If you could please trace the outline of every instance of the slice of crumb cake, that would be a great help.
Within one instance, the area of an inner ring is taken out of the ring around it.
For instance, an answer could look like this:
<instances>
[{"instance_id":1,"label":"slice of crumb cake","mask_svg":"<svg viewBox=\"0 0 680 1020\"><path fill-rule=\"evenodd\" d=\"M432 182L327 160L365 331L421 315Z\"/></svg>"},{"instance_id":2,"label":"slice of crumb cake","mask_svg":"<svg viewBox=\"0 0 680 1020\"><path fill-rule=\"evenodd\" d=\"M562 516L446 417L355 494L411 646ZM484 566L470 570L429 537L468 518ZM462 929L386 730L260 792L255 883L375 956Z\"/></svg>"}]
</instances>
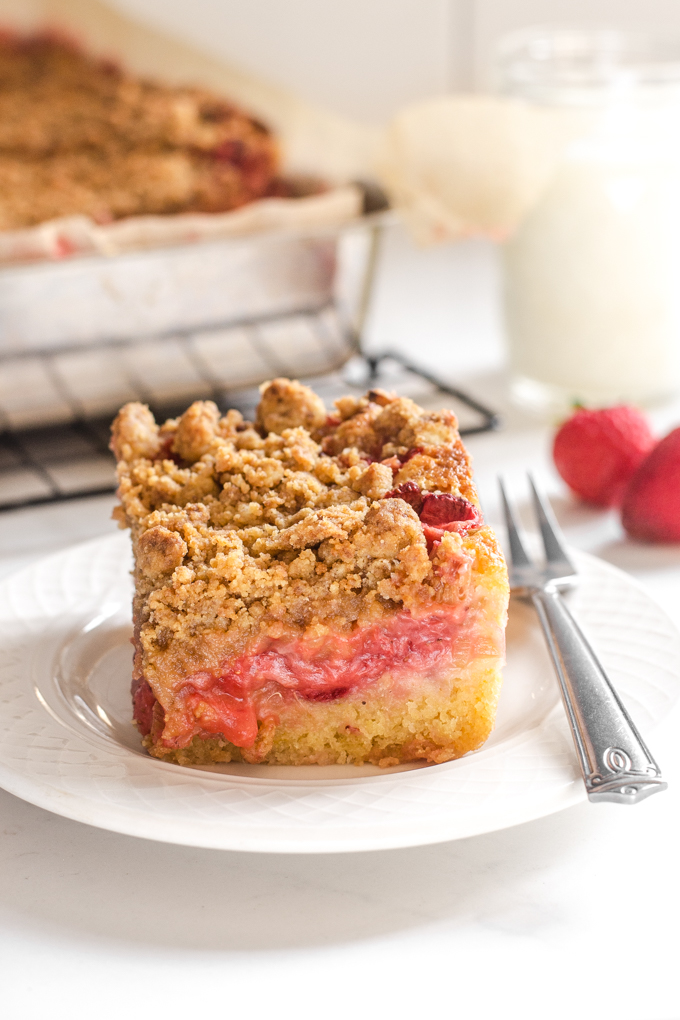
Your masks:
<instances>
[{"instance_id":1,"label":"slice of crumb cake","mask_svg":"<svg viewBox=\"0 0 680 1020\"><path fill-rule=\"evenodd\" d=\"M222 418L213 402L196 402L180 417L159 427L145 405L126 404L114 422L112 446L119 463L119 521L131 529L135 560L133 705L136 722L152 755L182 764L237 761L285 764L375 763L384 766L420 759L441 763L480 747L492 729L500 689L508 595L506 567L494 533L482 522L467 456L451 411L425 412L411 400L373 389L364 398L342 397L331 415L310 388L281 378L265 384L254 424L232 410Z\"/></svg>"}]
</instances>

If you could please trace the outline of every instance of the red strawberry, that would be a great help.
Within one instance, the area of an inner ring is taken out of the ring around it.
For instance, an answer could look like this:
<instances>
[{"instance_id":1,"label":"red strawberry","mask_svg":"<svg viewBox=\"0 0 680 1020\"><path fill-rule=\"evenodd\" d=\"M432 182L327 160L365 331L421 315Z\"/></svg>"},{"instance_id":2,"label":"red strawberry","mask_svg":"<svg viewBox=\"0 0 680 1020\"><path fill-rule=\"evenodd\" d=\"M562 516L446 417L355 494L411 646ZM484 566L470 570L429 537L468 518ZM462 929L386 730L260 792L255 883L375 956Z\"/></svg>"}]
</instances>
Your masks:
<instances>
[{"instance_id":1,"label":"red strawberry","mask_svg":"<svg viewBox=\"0 0 680 1020\"><path fill-rule=\"evenodd\" d=\"M628 406L623 405L599 410L578 409L559 429L554 440L553 455L556 468L569 487L586 502L603 507L618 506L621 502L627 483L656 442L647 421L640 411Z\"/></svg>"},{"instance_id":2,"label":"red strawberry","mask_svg":"<svg viewBox=\"0 0 680 1020\"><path fill-rule=\"evenodd\" d=\"M387 493L385 498L400 498L409 503L419 516L422 523L427 545L430 551L441 541L445 532L465 533L468 529L480 527L484 524L479 509L463 497L438 492L432 493L422 491L415 483L409 481Z\"/></svg>"},{"instance_id":3,"label":"red strawberry","mask_svg":"<svg viewBox=\"0 0 680 1020\"><path fill-rule=\"evenodd\" d=\"M477 507L462 497L444 493L423 493L423 505L419 515L423 524L447 530L463 530L481 525L481 516ZM453 527L453 525L460 525L460 527Z\"/></svg>"},{"instance_id":4,"label":"red strawberry","mask_svg":"<svg viewBox=\"0 0 680 1020\"><path fill-rule=\"evenodd\" d=\"M636 471L625 492L622 508L622 524L630 537L644 541L655 542L680 542L680 428L676 428L657 444Z\"/></svg>"},{"instance_id":5,"label":"red strawberry","mask_svg":"<svg viewBox=\"0 0 680 1020\"><path fill-rule=\"evenodd\" d=\"M412 481L407 481L396 489L389 491L384 498L399 498L410 504L417 514L420 514L424 502L422 490Z\"/></svg>"}]
</instances>

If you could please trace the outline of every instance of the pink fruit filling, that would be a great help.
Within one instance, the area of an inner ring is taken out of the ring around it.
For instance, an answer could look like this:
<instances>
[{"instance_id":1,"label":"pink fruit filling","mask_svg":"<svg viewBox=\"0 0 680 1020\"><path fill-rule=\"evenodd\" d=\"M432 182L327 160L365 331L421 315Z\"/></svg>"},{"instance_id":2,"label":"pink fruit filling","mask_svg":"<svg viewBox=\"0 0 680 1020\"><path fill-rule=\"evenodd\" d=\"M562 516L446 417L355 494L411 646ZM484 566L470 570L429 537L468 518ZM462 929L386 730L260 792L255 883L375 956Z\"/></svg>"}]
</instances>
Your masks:
<instances>
[{"instance_id":1,"label":"pink fruit filling","mask_svg":"<svg viewBox=\"0 0 680 1020\"><path fill-rule=\"evenodd\" d=\"M196 736L221 735L236 746L251 748L258 734L258 720L275 717L277 707L293 701L322 702L333 701L361 691L386 674L397 684L401 678L433 676L458 660L465 663L476 651L472 648L474 623L467 607L439 609L422 618L415 618L406 612L397 613L385 623L359 629L349 635L335 634L313 642L300 639L271 641L267 646L227 662L218 670L195 673L187 679L175 696L172 712L167 713L161 743L168 747L184 747ZM146 736L151 730L154 698L148 683L138 681L133 691L135 718L141 732ZM494 654L498 650L477 648L477 654Z\"/></svg>"}]
</instances>

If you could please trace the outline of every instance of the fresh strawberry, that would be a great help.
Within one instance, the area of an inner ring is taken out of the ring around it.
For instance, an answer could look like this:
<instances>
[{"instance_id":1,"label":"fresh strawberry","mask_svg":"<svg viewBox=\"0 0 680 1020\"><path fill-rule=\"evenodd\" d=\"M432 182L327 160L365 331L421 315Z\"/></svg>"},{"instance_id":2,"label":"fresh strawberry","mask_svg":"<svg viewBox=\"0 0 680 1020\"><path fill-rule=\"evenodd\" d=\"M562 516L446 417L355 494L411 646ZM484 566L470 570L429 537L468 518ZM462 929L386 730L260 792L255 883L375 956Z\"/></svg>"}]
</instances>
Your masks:
<instances>
[{"instance_id":1,"label":"fresh strawberry","mask_svg":"<svg viewBox=\"0 0 680 1020\"><path fill-rule=\"evenodd\" d=\"M569 487L586 502L603 507L620 506L626 486L634 473L656 442L647 421L641 412L630 406L623 405L597 410L579 409L559 429L554 439L553 455L556 468Z\"/></svg>"},{"instance_id":2,"label":"fresh strawberry","mask_svg":"<svg viewBox=\"0 0 680 1020\"><path fill-rule=\"evenodd\" d=\"M622 506L622 523L629 536L643 541L656 542L680 542L680 428L676 428L658 443L637 469L626 490Z\"/></svg>"}]
</instances>

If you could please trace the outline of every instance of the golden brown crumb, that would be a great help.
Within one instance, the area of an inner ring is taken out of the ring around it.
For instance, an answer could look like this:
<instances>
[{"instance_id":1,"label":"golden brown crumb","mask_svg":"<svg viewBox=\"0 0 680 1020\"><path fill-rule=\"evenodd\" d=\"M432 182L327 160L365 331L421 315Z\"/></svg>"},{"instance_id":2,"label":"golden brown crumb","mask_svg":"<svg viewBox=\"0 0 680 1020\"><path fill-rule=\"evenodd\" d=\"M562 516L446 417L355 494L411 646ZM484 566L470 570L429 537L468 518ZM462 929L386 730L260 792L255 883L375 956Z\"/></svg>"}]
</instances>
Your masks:
<instances>
[{"instance_id":1,"label":"golden brown crumb","mask_svg":"<svg viewBox=\"0 0 680 1020\"><path fill-rule=\"evenodd\" d=\"M256 418L257 424L261 425L265 432L281 434L287 429L302 427L309 431L313 431L323 426L327 416L325 407L321 399L308 388L295 381L280 378L264 384L261 388L261 398Z\"/></svg>"},{"instance_id":2,"label":"golden brown crumb","mask_svg":"<svg viewBox=\"0 0 680 1020\"><path fill-rule=\"evenodd\" d=\"M213 403L196 401L178 421L163 425L164 449L172 448L182 460L154 459L159 439L149 411L140 404L126 404L113 425L113 444L119 458L120 496L136 546L150 529L177 534L188 550L170 579L140 581L151 613L142 630L142 641L151 653L158 627L173 634L169 655L190 640L198 624L223 629L235 651L243 648L254 629L297 632L323 625L346 631L357 623L390 614L396 604L416 611L418 606L449 599L450 582L434 568L418 516L403 499L384 499L390 489L414 478L423 490L447 492L478 502L469 474L468 458L459 440L426 447L414 455L394 474L391 467L368 459L362 448L382 443L382 451L405 450L403 439L435 434L449 441L455 428L453 415L424 412L409 400L393 399L383 407L370 402L322 442L342 450L329 457L303 426L285 427L289 422L326 420L326 411L318 397L301 384L278 380L264 388L257 420L275 428L264 437L233 415L220 419ZM475 562L486 528L447 537L461 562Z\"/></svg>"},{"instance_id":3,"label":"golden brown crumb","mask_svg":"<svg viewBox=\"0 0 680 1020\"><path fill-rule=\"evenodd\" d=\"M82 213L102 222L130 215L195 211L227 211L266 194L275 194L279 158L276 144L264 126L208 90L166 86L127 74L117 66L89 57L69 41L46 33L24 37L6 34L0 38L0 230L32 225L59 216Z\"/></svg>"},{"instance_id":4,"label":"golden brown crumb","mask_svg":"<svg viewBox=\"0 0 680 1020\"><path fill-rule=\"evenodd\" d=\"M161 526L156 526L143 533L140 537L137 547L137 557L139 570L150 578L155 579L174 570L182 561L187 552L187 545L176 532L169 531Z\"/></svg>"},{"instance_id":5,"label":"golden brown crumb","mask_svg":"<svg viewBox=\"0 0 680 1020\"><path fill-rule=\"evenodd\" d=\"M359 492L374 500L382 499L394 486L394 478L392 468L386 465L378 463L372 463L366 471L360 466L356 466L350 469L349 474L350 478L354 478L354 472L356 472L356 481L353 480L353 486Z\"/></svg>"},{"instance_id":6,"label":"golden brown crumb","mask_svg":"<svg viewBox=\"0 0 680 1020\"><path fill-rule=\"evenodd\" d=\"M194 403L182 417L175 433L172 449L183 459L189 462L194 462L200 459L212 446L215 436L220 415L217 407L212 401L198 402Z\"/></svg>"},{"instance_id":7,"label":"golden brown crumb","mask_svg":"<svg viewBox=\"0 0 680 1020\"><path fill-rule=\"evenodd\" d=\"M126 413L118 415L113 424L111 447L117 460L130 462L140 458L153 459L159 450L158 427L150 410L144 405L137 403L127 405Z\"/></svg>"}]
</instances>

